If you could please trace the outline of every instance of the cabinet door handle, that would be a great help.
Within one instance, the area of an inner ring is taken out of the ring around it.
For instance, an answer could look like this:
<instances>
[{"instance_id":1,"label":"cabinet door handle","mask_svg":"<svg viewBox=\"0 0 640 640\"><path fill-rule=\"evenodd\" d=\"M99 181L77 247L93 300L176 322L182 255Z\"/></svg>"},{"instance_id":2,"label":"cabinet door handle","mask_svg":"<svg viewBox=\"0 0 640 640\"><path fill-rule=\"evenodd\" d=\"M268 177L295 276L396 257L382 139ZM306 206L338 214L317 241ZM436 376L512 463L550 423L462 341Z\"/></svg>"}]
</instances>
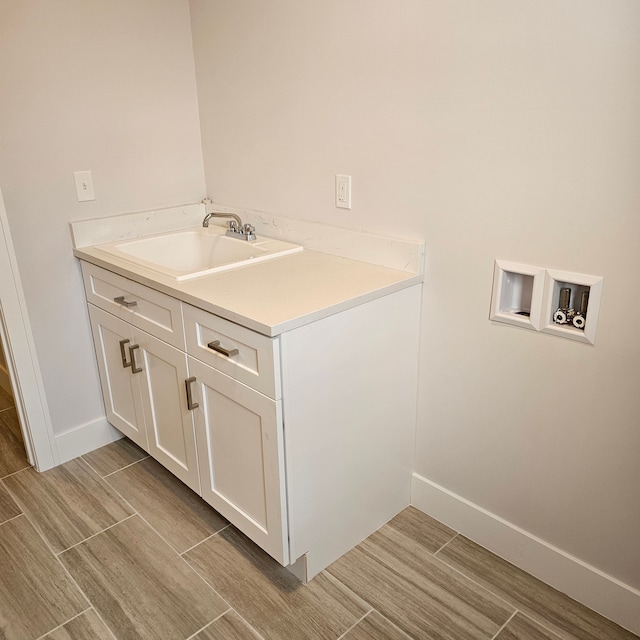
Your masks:
<instances>
[{"instance_id":1,"label":"cabinet door handle","mask_svg":"<svg viewBox=\"0 0 640 640\"><path fill-rule=\"evenodd\" d=\"M193 410L199 408L199 403L193 401L192 391L191 384L196 381L196 377L191 377L185 380L187 406L188 410Z\"/></svg>"},{"instance_id":2,"label":"cabinet door handle","mask_svg":"<svg viewBox=\"0 0 640 640\"><path fill-rule=\"evenodd\" d=\"M137 301L126 301L124 295L116 297L112 300L117 303L127 308L134 307L137 305Z\"/></svg>"},{"instance_id":3,"label":"cabinet door handle","mask_svg":"<svg viewBox=\"0 0 640 640\"><path fill-rule=\"evenodd\" d=\"M139 373L143 371L143 369L136 366L134 352L135 350L139 349L139 344L135 344L128 347L130 361L130 365L134 374Z\"/></svg>"},{"instance_id":4,"label":"cabinet door handle","mask_svg":"<svg viewBox=\"0 0 640 640\"><path fill-rule=\"evenodd\" d=\"M122 360L122 364L123 368L131 367L132 366L132 362L131 361L127 362L126 357L125 348L125 344L129 343L131 341L128 339L119 340L120 352Z\"/></svg>"},{"instance_id":5,"label":"cabinet door handle","mask_svg":"<svg viewBox=\"0 0 640 640\"><path fill-rule=\"evenodd\" d=\"M222 347L219 340L215 340L207 344L208 348L209 348L228 357L234 356L238 354L239 350L235 348L229 349Z\"/></svg>"}]
</instances>

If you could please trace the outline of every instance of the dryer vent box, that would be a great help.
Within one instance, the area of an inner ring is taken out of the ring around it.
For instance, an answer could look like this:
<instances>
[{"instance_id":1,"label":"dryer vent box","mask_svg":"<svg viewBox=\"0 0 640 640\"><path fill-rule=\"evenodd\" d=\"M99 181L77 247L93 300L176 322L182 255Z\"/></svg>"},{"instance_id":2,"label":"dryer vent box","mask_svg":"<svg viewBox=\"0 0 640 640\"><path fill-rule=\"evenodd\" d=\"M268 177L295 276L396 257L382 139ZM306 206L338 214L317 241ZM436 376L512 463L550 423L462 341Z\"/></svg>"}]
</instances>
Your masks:
<instances>
[{"instance_id":1,"label":"dryer vent box","mask_svg":"<svg viewBox=\"0 0 640 640\"><path fill-rule=\"evenodd\" d=\"M496 261L494 268L493 288L490 320L502 322L536 330L540 329L540 315L543 289L544 285L544 269L528 265L501 261Z\"/></svg>"}]
</instances>

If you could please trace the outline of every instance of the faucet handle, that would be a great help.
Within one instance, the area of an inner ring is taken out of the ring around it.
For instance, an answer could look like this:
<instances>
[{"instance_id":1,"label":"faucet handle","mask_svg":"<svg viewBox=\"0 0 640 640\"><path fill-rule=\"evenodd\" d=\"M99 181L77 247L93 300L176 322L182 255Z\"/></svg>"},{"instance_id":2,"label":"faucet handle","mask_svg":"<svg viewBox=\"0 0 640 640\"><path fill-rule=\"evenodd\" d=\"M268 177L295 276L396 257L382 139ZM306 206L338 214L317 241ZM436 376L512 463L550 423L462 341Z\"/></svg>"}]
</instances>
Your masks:
<instances>
[{"instance_id":1,"label":"faucet handle","mask_svg":"<svg viewBox=\"0 0 640 640\"><path fill-rule=\"evenodd\" d=\"M238 232L239 231L238 224L236 221L237 220L230 220L228 224L228 228L232 231L234 232Z\"/></svg>"},{"instance_id":2,"label":"faucet handle","mask_svg":"<svg viewBox=\"0 0 640 640\"><path fill-rule=\"evenodd\" d=\"M242 232L245 237L246 240L252 240L256 239L255 232L255 227L249 223L245 223L242 228Z\"/></svg>"}]
</instances>

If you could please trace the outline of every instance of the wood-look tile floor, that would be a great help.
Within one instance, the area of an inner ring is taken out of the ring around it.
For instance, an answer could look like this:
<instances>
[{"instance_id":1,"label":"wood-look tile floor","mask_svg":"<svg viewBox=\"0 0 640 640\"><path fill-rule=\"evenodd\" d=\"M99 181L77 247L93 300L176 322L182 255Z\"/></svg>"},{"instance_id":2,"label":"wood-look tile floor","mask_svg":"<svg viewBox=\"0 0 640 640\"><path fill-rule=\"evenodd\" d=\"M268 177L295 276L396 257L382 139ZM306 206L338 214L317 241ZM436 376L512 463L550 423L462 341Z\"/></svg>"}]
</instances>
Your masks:
<instances>
[{"instance_id":1,"label":"wood-look tile floor","mask_svg":"<svg viewBox=\"0 0 640 640\"><path fill-rule=\"evenodd\" d=\"M0 470L0 639L29 640L347 640L639 640L631 634L500 559L411 506L304 586L126 438L41 475L30 469L24 457L16 470ZM15 444L0 423L0 450L5 437Z\"/></svg>"}]
</instances>

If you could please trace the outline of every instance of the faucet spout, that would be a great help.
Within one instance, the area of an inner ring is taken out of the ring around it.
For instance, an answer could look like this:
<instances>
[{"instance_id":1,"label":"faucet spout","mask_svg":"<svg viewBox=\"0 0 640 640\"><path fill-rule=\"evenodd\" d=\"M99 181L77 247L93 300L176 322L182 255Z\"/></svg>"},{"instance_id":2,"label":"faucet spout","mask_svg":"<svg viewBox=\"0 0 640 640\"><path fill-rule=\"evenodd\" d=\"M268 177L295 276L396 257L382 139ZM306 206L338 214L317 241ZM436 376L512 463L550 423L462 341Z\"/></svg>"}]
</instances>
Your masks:
<instances>
[{"instance_id":1,"label":"faucet spout","mask_svg":"<svg viewBox=\"0 0 640 640\"><path fill-rule=\"evenodd\" d=\"M242 228L243 224L239 216L235 214L229 213L215 212L207 213L203 220L202 225L205 228L209 226L209 222L211 218L215 217L228 218L233 218L235 221L238 228Z\"/></svg>"},{"instance_id":2,"label":"faucet spout","mask_svg":"<svg viewBox=\"0 0 640 640\"><path fill-rule=\"evenodd\" d=\"M248 241L256 240L255 229L251 224L243 224L241 219L238 215L230 213L214 212L209 212L204 218L202 224L203 227L208 227L210 219L214 217L228 218L232 218L229 223L228 228L225 235L232 238Z\"/></svg>"}]
</instances>

